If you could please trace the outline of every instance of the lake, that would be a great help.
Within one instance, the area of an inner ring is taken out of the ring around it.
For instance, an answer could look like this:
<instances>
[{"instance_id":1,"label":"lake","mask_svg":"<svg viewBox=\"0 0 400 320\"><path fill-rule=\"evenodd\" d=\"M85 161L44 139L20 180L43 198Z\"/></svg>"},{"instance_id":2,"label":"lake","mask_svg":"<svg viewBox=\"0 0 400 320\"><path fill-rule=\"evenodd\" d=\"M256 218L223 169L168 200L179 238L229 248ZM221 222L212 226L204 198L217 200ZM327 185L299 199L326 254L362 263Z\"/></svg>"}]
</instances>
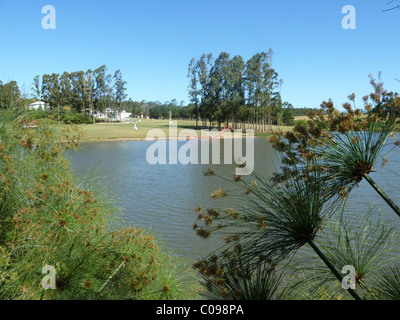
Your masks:
<instances>
[{"instance_id":1,"label":"lake","mask_svg":"<svg viewBox=\"0 0 400 320\"><path fill-rule=\"evenodd\" d=\"M200 206L204 208L234 208L240 204L241 200L237 186L216 176L207 177L202 174L210 168L217 174L233 181L234 170L238 166L234 164L222 165L184 165L180 164L172 165L149 165L146 159L146 151L154 142L141 141L110 142L82 143L82 147L79 151L68 152L67 158L71 160L74 171L79 175L84 175L92 168L105 179L118 198L117 205L123 209L121 214L126 223L151 229L160 239L166 247L176 254L191 258L206 256L219 247L223 243L217 237L204 240L196 236L192 226L196 221L195 207ZM400 220L394 213L369 185L365 180L352 193L347 203L347 211L357 213L372 209L381 213L385 222L400 228ZM400 152L396 150L389 158L391 162L384 167L379 167L371 176L396 203L400 204L400 193L398 189ZM255 171L265 174L271 174L276 171L279 166L277 155L265 138L255 138L254 142L255 150ZM221 187L228 195L226 199L211 200L210 193ZM178 148L185 144L185 141L178 141Z\"/></svg>"}]
</instances>

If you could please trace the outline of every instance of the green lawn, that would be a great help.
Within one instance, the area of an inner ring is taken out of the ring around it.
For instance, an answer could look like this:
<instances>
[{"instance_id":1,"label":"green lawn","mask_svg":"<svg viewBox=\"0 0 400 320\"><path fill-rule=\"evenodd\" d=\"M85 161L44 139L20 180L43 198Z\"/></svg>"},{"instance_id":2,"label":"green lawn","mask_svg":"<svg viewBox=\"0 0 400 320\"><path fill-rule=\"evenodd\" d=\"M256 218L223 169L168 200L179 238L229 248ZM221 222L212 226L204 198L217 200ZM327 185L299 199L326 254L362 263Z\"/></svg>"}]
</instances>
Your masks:
<instances>
[{"instance_id":1,"label":"green lawn","mask_svg":"<svg viewBox=\"0 0 400 320\"><path fill-rule=\"evenodd\" d=\"M134 124L125 123L119 124L120 123L104 124L97 124L79 125L79 127L83 133L82 141L93 141L116 140L120 140L127 139L125 140L145 139L149 130L154 129L162 129L167 137L169 137L169 120L143 120L139 123L136 123L138 130L134 130ZM195 129L195 121L178 121L178 129L177 127L178 134L186 129ZM266 137L271 133L257 133L254 135L259 136ZM281 131L286 131L291 130L292 127L281 127ZM196 130L198 136L200 136L200 129ZM176 138L176 134L171 136ZM275 131L276 127L273 128Z\"/></svg>"},{"instance_id":2,"label":"green lawn","mask_svg":"<svg viewBox=\"0 0 400 320\"><path fill-rule=\"evenodd\" d=\"M82 131L84 135L82 141L112 140L123 139L145 139L149 130L154 129L159 129L163 130L166 136L169 136L169 120L143 120L136 123L138 130L134 130L134 124L125 123L95 124L79 125L79 127ZM185 128L190 128L196 124L192 121L178 121L178 133Z\"/></svg>"}]
</instances>

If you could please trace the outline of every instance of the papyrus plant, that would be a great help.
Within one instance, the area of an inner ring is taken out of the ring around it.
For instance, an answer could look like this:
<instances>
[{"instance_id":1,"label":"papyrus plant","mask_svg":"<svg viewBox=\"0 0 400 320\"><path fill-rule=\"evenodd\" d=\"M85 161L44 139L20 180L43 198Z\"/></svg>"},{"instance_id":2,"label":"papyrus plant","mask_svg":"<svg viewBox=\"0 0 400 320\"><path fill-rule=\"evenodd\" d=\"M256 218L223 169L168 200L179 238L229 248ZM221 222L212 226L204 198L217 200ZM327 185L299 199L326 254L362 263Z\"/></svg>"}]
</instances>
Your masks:
<instances>
[{"instance_id":1,"label":"papyrus plant","mask_svg":"<svg viewBox=\"0 0 400 320\"><path fill-rule=\"evenodd\" d=\"M237 261L246 261L246 266L255 269L264 264L264 272L272 272L291 260L301 247L309 247L323 263L325 267L336 280L337 287L341 286L343 278L340 272L340 264L347 262L353 263L358 276L356 290L347 289L349 294L355 299L360 299L360 294L365 298L363 280L372 261L379 255L376 250L371 254L362 255L364 251L371 243L359 243L357 238L347 239L348 247L339 247L325 246L318 241L327 222L334 218L351 191L362 179L366 179L396 212L396 205L372 180L369 176L384 158L388 148L389 139L394 138L399 124L397 119L400 102L400 98L396 95L389 101L381 83L377 83L371 78L374 91L370 96L364 97L365 111L355 109L348 103L344 104L344 112L334 109L332 101L324 102L321 109L309 113L308 125L297 124L292 132L274 134L269 140L281 156L281 169L271 178L263 178L255 174L251 182L235 176L234 181L244 184L243 206L237 210L203 209L199 207L196 211L204 225L195 224L194 228L199 236L207 238L214 232L225 230L229 235L225 237L226 245L220 252L196 263L195 266L205 278L207 282L218 283L222 294L230 291L226 284L226 266L235 266L239 271L242 264ZM375 246L372 240L372 248L380 248L385 246L385 236L381 236ZM219 190L212 197L226 196L226 192ZM379 229L376 234L385 234L385 229ZM352 256L351 248L360 251ZM354 102L356 96L352 95L348 98ZM392 147L400 145L394 141ZM214 173L210 169L206 175ZM359 262L356 257L364 257Z\"/></svg>"},{"instance_id":2,"label":"papyrus plant","mask_svg":"<svg viewBox=\"0 0 400 320\"><path fill-rule=\"evenodd\" d=\"M316 242L337 270L341 270L347 266L353 267L355 272L355 285L360 296L364 299L384 299L388 296L381 293L384 278L381 271L396 260L393 251L397 239L394 228L385 224L382 219L376 219L375 209L361 213L347 212L344 208L327 222L323 232ZM315 298L344 299L343 288L337 281L336 277L314 256L297 256L294 263L290 266L291 274L295 275L290 285L299 298Z\"/></svg>"},{"instance_id":3,"label":"papyrus plant","mask_svg":"<svg viewBox=\"0 0 400 320\"><path fill-rule=\"evenodd\" d=\"M306 163L311 160L318 162L327 172L326 178L330 180L330 194L346 199L354 187L364 179L369 183L396 213L400 217L400 209L395 203L370 176L378 166L387 161L387 154L400 144L395 135L399 131L400 97L396 94L391 96L384 90L381 82L377 82L371 77L374 92L364 98L364 110L356 109L348 102L343 105L345 111L340 111L335 108L332 101L322 103L321 109L309 112L307 125L297 124L292 132L284 134L277 132L270 138L270 142L282 155L282 171L275 176L276 181L284 181L287 175L291 175L290 169L293 165L308 170ZM355 94L349 96L350 101L355 102Z\"/></svg>"},{"instance_id":4,"label":"papyrus plant","mask_svg":"<svg viewBox=\"0 0 400 320\"><path fill-rule=\"evenodd\" d=\"M196 224L194 228L199 236L206 238L213 232L221 232L225 230L229 235L225 238L226 246L219 254L215 254L206 259L197 262L195 266L209 283L220 284L221 293L231 294L226 277L231 272L226 272L227 267L237 269L236 276L241 277L243 265L242 261L246 261L246 267L256 271L263 265L263 272L269 273L281 268L285 261L289 260L303 247L310 247L337 279L341 283L343 277L330 260L319 247L315 240L323 230L324 223L331 218L337 208L338 204L336 199L328 196L328 181L324 177L324 171L314 163L310 163L315 169L303 172L292 168L293 175L287 178L284 183L278 184L272 180L255 174L251 181L243 180L239 181L244 189L243 204L239 210L197 209L199 220L203 222L202 226ZM361 299L353 289L347 291L356 299ZM246 292L240 294L245 296Z\"/></svg>"}]
</instances>

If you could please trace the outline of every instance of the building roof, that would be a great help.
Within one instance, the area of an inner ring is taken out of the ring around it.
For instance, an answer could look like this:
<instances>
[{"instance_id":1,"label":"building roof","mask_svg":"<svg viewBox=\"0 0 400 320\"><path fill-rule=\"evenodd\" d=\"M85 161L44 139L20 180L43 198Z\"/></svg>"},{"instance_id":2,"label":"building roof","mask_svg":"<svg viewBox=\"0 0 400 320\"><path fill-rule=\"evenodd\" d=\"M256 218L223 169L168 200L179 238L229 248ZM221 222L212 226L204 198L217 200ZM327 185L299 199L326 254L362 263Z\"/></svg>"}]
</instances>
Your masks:
<instances>
[{"instance_id":1,"label":"building roof","mask_svg":"<svg viewBox=\"0 0 400 320\"><path fill-rule=\"evenodd\" d=\"M33 105L40 104L41 105L45 105L45 102L40 101L36 101L36 102L30 104L30 106Z\"/></svg>"}]
</instances>

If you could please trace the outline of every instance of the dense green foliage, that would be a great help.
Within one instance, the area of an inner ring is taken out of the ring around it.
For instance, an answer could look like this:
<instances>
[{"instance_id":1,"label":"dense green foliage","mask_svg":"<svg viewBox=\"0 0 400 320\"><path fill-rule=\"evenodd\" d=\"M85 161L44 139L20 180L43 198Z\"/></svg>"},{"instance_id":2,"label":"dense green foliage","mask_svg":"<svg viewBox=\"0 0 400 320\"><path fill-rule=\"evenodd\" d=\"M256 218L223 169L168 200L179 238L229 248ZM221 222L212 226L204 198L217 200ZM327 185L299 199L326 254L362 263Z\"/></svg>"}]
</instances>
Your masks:
<instances>
[{"instance_id":1,"label":"dense green foliage","mask_svg":"<svg viewBox=\"0 0 400 320\"><path fill-rule=\"evenodd\" d=\"M170 110L174 119L192 119L191 107L185 107L181 101L180 107L175 99L170 102L151 102L143 101L139 102L127 99L126 90L127 83L123 80L121 71L117 70L113 75L107 73L107 67L104 65L94 70L71 72L65 72L61 75L57 74L44 74L41 80L39 75L34 78L34 85L32 89L34 97L48 103L50 108L54 110L59 106L62 113L71 113L74 115L68 115L66 123L86 123L98 121L101 114L103 119L109 119L120 120L122 109L137 116L144 115L153 118L168 118ZM90 117L89 121L85 118L78 116L81 112L90 116L94 114L96 117Z\"/></svg>"},{"instance_id":2,"label":"dense green foliage","mask_svg":"<svg viewBox=\"0 0 400 320\"><path fill-rule=\"evenodd\" d=\"M135 115L141 115L148 116L154 119L169 119L170 115L170 111L173 119L177 119L190 120L193 118L193 105L185 106L185 102L182 100L178 106L178 100L174 99L170 101L167 101L163 103L159 101L143 101L139 102L133 101L126 101L124 105L125 110L127 110Z\"/></svg>"},{"instance_id":3,"label":"dense green foliage","mask_svg":"<svg viewBox=\"0 0 400 320\"><path fill-rule=\"evenodd\" d=\"M43 74L41 82L39 76L34 77L34 85L32 90L36 99L40 99L49 105L53 109L60 107L65 109L69 109L77 113L83 113L95 115L102 113L106 115L111 112L113 115L118 109L118 114L121 115L122 107L122 103L126 98L126 83L122 78L122 74L120 70L116 71L113 76L107 73L107 67L103 65L94 70L71 72L65 72L61 75L57 74ZM92 121L95 121L95 117L92 117Z\"/></svg>"},{"instance_id":4,"label":"dense green foliage","mask_svg":"<svg viewBox=\"0 0 400 320\"><path fill-rule=\"evenodd\" d=\"M136 116L144 115L153 118L169 118L170 111L174 119L193 119L193 106L185 106L182 100L179 105L176 99L162 103L158 101L143 101L139 102L127 99L126 88L127 83L122 78L122 74L119 69L112 75L107 73L107 67L104 65L94 70L70 72L60 74L46 74L41 77L38 75L34 77L31 98L27 98L26 94L22 95L16 81L3 84L0 80L0 109L5 109L12 107L27 110L29 105L38 100L45 102L47 106L45 110L36 110L29 113L39 119L50 119L56 121L60 120L68 124L92 123L98 121L120 120L122 109Z\"/></svg>"},{"instance_id":5,"label":"dense green foliage","mask_svg":"<svg viewBox=\"0 0 400 320\"><path fill-rule=\"evenodd\" d=\"M60 132L43 125L36 127L22 128L32 119L26 119L24 115L0 110L0 299L162 299L189 298L192 284L186 282L184 266L181 261L160 251L158 243L152 235L143 230L132 227L124 228L120 222L112 202L112 195L91 177L78 179L74 177L67 161L62 156L62 152L68 148L76 147L79 134L72 126L63 127ZM43 290L42 281L46 274L42 274L42 268L48 265L54 267L56 272L56 289Z\"/></svg>"},{"instance_id":6,"label":"dense green foliage","mask_svg":"<svg viewBox=\"0 0 400 320\"><path fill-rule=\"evenodd\" d=\"M293 108L292 110L292 114L294 117L303 116L307 116L308 112L312 111L315 109L307 108Z\"/></svg>"},{"instance_id":7,"label":"dense green foliage","mask_svg":"<svg viewBox=\"0 0 400 320\"><path fill-rule=\"evenodd\" d=\"M238 124L251 123L254 129L264 132L268 124L268 131L272 131L272 124L281 125L291 125L293 119L289 110L293 108L289 103L282 101L280 90L283 81L278 79L278 74L272 67L272 50L267 53L263 52L256 54L245 63L240 55L231 58L228 53L222 52L215 60L211 54L203 54L199 60L193 58L189 65L188 76L190 80L189 89L189 95L194 108L194 113L196 120L201 119L204 126L215 121L220 125L231 121L236 128Z\"/></svg>"},{"instance_id":8,"label":"dense green foliage","mask_svg":"<svg viewBox=\"0 0 400 320\"><path fill-rule=\"evenodd\" d=\"M8 83L3 84L1 80L0 83L0 109L5 109L11 106L19 106L21 102L20 100L20 96L21 94L18 85L16 81L11 81Z\"/></svg>"},{"instance_id":9,"label":"dense green foliage","mask_svg":"<svg viewBox=\"0 0 400 320\"><path fill-rule=\"evenodd\" d=\"M91 117L84 113L79 113L71 111L61 110L62 111L54 110L45 110L40 109L36 110L31 110L26 112L26 115L32 118L40 121L40 123L55 124L60 120L61 123L68 124L84 124L91 123L92 121Z\"/></svg>"},{"instance_id":10,"label":"dense green foliage","mask_svg":"<svg viewBox=\"0 0 400 320\"><path fill-rule=\"evenodd\" d=\"M198 62L194 58L189 67L189 75L191 82L189 88L190 104L185 106L184 100L179 103L176 99L162 103L158 101L143 101L139 102L127 99L126 90L127 83L123 80L121 71L117 70L114 74L108 74L107 66L103 65L93 70L46 74L34 77L31 90L32 94L29 100L26 93L22 96L17 83L13 81L6 84L0 83L0 109L5 109L9 107L16 107L27 110L29 104L39 100L46 103L47 115L40 117L67 123L94 123L98 121L120 121L124 110L136 116L142 115L157 119L167 118L171 115L175 119L201 119L205 128L208 122L220 124L231 121L235 128L242 127L244 123L251 124L252 128L265 132L267 124L270 132L272 124L279 125L293 125L293 106L286 102L282 102L280 90L283 81L278 79L278 75L272 67L272 52L255 54L246 64L240 56L236 56L231 59L229 54L223 52L214 60L211 54L202 56ZM53 115L57 110L57 118Z\"/></svg>"}]
</instances>

